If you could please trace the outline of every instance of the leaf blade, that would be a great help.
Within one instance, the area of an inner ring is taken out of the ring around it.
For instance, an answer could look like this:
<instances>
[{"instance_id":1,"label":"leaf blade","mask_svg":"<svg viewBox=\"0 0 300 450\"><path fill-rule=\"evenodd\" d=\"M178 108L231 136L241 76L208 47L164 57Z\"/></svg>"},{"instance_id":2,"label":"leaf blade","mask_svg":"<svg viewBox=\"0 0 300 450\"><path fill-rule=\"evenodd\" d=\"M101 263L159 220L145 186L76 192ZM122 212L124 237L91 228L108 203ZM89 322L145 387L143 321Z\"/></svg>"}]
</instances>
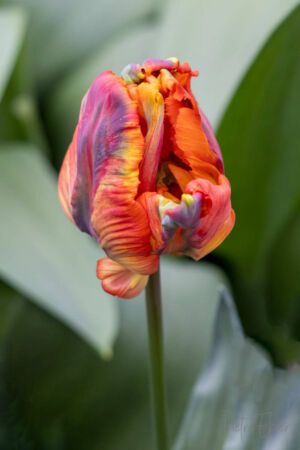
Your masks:
<instances>
[{"instance_id":1,"label":"leaf blade","mask_svg":"<svg viewBox=\"0 0 300 450\"><path fill-rule=\"evenodd\" d=\"M26 15L22 9L17 7L0 7L0 56L1 54L0 63L0 104L2 99L3 95L14 66L16 62L17 56L20 50L25 33L25 31L27 20Z\"/></svg>"},{"instance_id":2,"label":"leaf blade","mask_svg":"<svg viewBox=\"0 0 300 450\"><path fill-rule=\"evenodd\" d=\"M101 251L83 235L77 232L64 216L59 204L55 177L43 158L36 150L26 147L7 146L0 151L1 188L0 195L3 216L0 241L1 250L0 261L0 273L8 281L53 314L60 317L104 355L110 353L118 329L118 316L116 302L103 292L95 274L96 259L101 257Z\"/></svg>"},{"instance_id":3,"label":"leaf blade","mask_svg":"<svg viewBox=\"0 0 300 450\"><path fill-rule=\"evenodd\" d=\"M296 424L299 416L300 406L300 397L296 394L299 388L300 378L300 372L299 368L289 371L274 369L265 354L244 335L233 301L227 292L223 291L220 298L218 311L216 316L210 356L203 372L196 383L188 405L184 419L173 449L178 450L196 450L209 448L213 450L254 450L259 449L294 450L299 438L299 430Z\"/></svg>"}]
</instances>

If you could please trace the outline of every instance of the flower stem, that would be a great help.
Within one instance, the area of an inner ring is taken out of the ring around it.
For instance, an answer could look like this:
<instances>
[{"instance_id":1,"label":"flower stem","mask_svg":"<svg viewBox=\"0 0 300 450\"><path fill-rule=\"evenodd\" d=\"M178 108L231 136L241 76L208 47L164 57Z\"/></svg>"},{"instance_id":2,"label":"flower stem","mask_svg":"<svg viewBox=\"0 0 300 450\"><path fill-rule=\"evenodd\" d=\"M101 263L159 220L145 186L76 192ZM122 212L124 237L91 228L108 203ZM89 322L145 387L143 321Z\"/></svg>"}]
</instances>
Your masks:
<instances>
[{"instance_id":1,"label":"flower stem","mask_svg":"<svg viewBox=\"0 0 300 450\"><path fill-rule=\"evenodd\" d=\"M160 279L160 274L159 269L155 274L151 275L146 288L146 300L147 312L148 330L149 346L151 370L151 377L153 404L155 425L156 432L157 446L158 450L168 450L167 429L166 406L165 395L163 357L163 338L162 313Z\"/></svg>"}]
</instances>

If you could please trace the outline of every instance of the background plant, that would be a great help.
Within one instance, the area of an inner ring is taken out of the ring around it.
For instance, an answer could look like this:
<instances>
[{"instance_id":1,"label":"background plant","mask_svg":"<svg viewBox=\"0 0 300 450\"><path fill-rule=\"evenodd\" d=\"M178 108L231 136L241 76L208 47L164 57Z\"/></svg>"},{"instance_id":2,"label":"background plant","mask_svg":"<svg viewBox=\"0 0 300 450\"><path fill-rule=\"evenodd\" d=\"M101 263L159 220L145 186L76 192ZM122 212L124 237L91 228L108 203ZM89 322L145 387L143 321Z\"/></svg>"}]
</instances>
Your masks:
<instances>
[{"instance_id":1,"label":"background plant","mask_svg":"<svg viewBox=\"0 0 300 450\"><path fill-rule=\"evenodd\" d=\"M148 57L177 56L201 71L193 86L196 98L215 125L219 124L218 135L233 193L233 203L238 219L234 232L211 258L196 264L182 259L165 259L162 270L165 303L167 376L171 439L180 448L198 448L198 435L183 439L178 432L189 394L207 355L218 298L217 286L221 283L231 287L244 329L264 346L277 364L287 368L299 360L299 175L299 33L300 11L296 1L219 2L174 1L170 2L131 1L114 6L111 2L47 1L0 2L0 196L1 212L0 235L0 355L0 447L30 449L136 448L137 439L141 440L143 449L152 448L148 399L144 307L140 298L126 303L105 296L93 274L95 261L100 257L98 248L78 233L65 219L57 201L56 174L74 128L82 95L98 73L109 68L118 73L128 61L139 62ZM241 393L230 407L235 411L246 407L251 411L251 390L243 372L236 371L236 376L241 382ZM287 389L295 393L299 382L297 372L292 378L284 371L275 393ZM211 446L222 449L238 435L224 432ZM282 412L288 407L279 394L270 409ZM267 441L251 444L255 448L273 448L272 433ZM290 423L297 423L297 394L293 408L289 408ZM196 420L196 429L203 430L201 417L188 413L189 420ZM250 370L267 364L262 356L255 358ZM213 415L204 429L213 430L220 414ZM281 433L281 441L296 439L296 433ZM237 332L234 338L237 346L245 345ZM266 411L266 403L262 402L256 412ZM227 353L223 349L215 352L220 359ZM279 448L288 448L284 441Z\"/></svg>"}]
</instances>

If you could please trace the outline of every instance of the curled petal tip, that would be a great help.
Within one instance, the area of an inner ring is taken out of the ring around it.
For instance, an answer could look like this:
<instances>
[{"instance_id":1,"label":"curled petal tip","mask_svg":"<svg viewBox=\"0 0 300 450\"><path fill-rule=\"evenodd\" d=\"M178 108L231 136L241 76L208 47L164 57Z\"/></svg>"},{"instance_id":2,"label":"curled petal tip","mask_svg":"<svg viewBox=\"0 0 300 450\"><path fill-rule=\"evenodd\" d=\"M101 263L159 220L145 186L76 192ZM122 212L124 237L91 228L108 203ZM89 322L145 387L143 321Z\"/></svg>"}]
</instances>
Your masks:
<instances>
[{"instance_id":1,"label":"curled petal tip","mask_svg":"<svg viewBox=\"0 0 300 450\"><path fill-rule=\"evenodd\" d=\"M143 68L138 64L129 64L121 71L121 76L127 84L129 84L140 83L145 77L145 72Z\"/></svg>"},{"instance_id":2,"label":"curled petal tip","mask_svg":"<svg viewBox=\"0 0 300 450\"><path fill-rule=\"evenodd\" d=\"M149 276L147 275L141 275L135 272L129 270L120 264L108 258L105 258L98 261L96 272L97 276L102 282L102 286L105 291L111 295L126 299L130 299L135 297L141 293L146 286Z\"/></svg>"},{"instance_id":3,"label":"curled petal tip","mask_svg":"<svg viewBox=\"0 0 300 450\"><path fill-rule=\"evenodd\" d=\"M170 57L168 58L167 59L167 60L172 62L176 65L178 66L179 64L179 59L175 57Z\"/></svg>"}]
</instances>

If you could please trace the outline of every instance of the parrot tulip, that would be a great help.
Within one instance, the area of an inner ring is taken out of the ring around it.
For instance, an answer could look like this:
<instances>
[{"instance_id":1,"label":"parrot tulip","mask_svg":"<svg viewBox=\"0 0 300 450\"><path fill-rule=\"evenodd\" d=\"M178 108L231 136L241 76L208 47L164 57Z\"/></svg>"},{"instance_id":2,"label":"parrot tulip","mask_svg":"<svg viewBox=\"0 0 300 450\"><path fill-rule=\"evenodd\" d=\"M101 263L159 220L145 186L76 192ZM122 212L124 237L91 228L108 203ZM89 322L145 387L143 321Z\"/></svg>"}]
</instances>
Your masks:
<instances>
[{"instance_id":1,"label":"parrot tulip","mask_svg":"<svg viewBox=\"0 0 300 450\"><path fill-rule=\"evenodd\" d=\"M191 77L199 75L192 71L187 63L180 63L175 57L167 60L149 59L141 65L135 64L128 65L119 76L107 71L100 74L92 84L82 102L78 124L64 160L59 177L59 197L63 208L68 217L78 228L94 237L108 256L99 260L96 271L104 290L119 297L132 298L139 294L146 286L149 276L157 271L160 254L188 255L197 261L216 248L232 230L235 218L231 203L231 191L230 184L224 173L222 154L208 119L199 108L190 88Z\"/></svg>"}]
</instances>

